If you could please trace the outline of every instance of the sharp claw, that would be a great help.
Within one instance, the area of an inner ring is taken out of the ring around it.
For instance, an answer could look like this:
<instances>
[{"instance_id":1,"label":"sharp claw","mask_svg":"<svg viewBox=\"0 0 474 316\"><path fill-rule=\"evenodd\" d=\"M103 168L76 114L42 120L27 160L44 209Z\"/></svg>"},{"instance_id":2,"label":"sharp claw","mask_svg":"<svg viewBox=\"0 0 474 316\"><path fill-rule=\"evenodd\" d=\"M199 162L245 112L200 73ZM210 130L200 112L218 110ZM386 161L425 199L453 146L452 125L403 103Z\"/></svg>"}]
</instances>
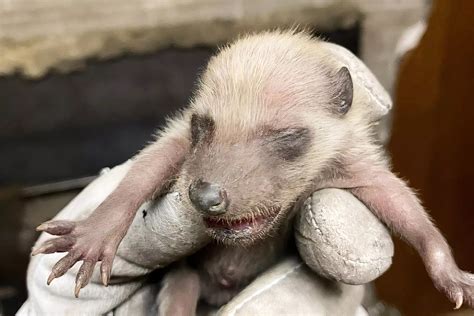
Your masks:
<instances>
[{"instance_id":1,"label":"sharp claw","mask_svg":"<svg viewBox=\"0 0 474 316\"><path fill-rule=\"evenodd\" d=\"M102 260L101 269L101 278L103 285L107 287L110 279L112 264L112 260L108 259L104 259Z\"/></svg>"},{"instance_id":2,"label":"sharp claw","mask_svg":"<svg viewBox=\"0 0 474 316\"><path fill-rule=\"evenodd\" d=\"M55 272L51 272L51 273L48 278L47 283L47 285L50 285L51 283L56 277L54 273Z\"/></svg>"},{"instance_id":3,"label":"sharp claw","mask_svg":"<svg viewBox=\"0 0 474 316\"><path fill-rule=\"evenodd\" d=\"M53 279L59 277L63 275L76 263L78 258L78 254L69 252L70 253L65 256L61 259L53 266L52 271L48 279L48 286L52 281Z\"/></svg>"},{"instance_id":4,"label":"sharp claw","mask_svg":"<svg viewBox=\"0 0 474 316\"><path fill-rule=\"evenodd\" d=\"M61 220L57 221L50 221L43 223L36 228L37 231L45 232L49 233L53 235L62 235L69 234L74 228L75 224L72 222Z\"/></svg>"},{"instance_id":5,"label":"sharp claw","mask_svg":"<svg viewBox=\"0 0 474 316\"><path fill-rule=\"evenodd\" d=\"M90 279L92 275L95 264L95 261L85 261L82 265L77 275L76 279L75 294L76 298L78 298L80 290L88 284Z\"/></svg>"},{"instance_id":6,"label":"sharp claw","mask_svg":"<svg viewBox=\"0 0 474 316\"><path fill-rule=\"evenodd\" d=\"M79 294L82 287L82 284L79 282L77 282L75 286L75 288L74 293L76 298L79 298Z\"/></svg>"},{"instance_id":7,"label":"sharp claw","mask_svg":"<svg viewBox=\"0 0 474 316\"><path fill-rule=\"evenodd\" d=\"M51 239L45 242L39 246L33 248L32 251L31 255L34 256L41 253L45 253L63 252L69 250L72 245L74 244L74 240L72 238L68 237L58 237L60 238Z\"/></svg>"},{"instance_id":8,"label":"sharp claw","mask_svg":"<svg viewBox=\"0 0 474 316\"><path fill-rule=\"evenodd\" d=\"M101 279L104 286L107 287L108 285L108 279L107 272L105 271L101 271Z\"/></svg>"},{"instance_id":9,"label":"sharp claw","mask_svg":"<svg viewBox=\"0 0 474 316\"><path fill-rule=\"evenodd\" d=\"M458 293L456 299L456 304L454 308L456 310L460 308L462 306L463 302L463 295L460 293Z\"/></svg>"},{"instance_id":10,"label":"sharp claw","mask_svg":"<svg viewBox=\"0 0 474 316\"><path fill-rule=\"evenodd\" d=\"M34 256L43 252L46 248L45 246L41 246L39 247L35 247L32 249L31 256Z\"/></svg>"},{"instance_id":11,"label":"sharp claw","mask_svg":"<svg viewBox=\"0 0 474 316\"><path fill-rule=\"evenodd\" d=\"M48 222L44 222L46 223L43 223L36 227L36 231L44 231L48 229L50 223Z\"/></svg>"}]
</instances>

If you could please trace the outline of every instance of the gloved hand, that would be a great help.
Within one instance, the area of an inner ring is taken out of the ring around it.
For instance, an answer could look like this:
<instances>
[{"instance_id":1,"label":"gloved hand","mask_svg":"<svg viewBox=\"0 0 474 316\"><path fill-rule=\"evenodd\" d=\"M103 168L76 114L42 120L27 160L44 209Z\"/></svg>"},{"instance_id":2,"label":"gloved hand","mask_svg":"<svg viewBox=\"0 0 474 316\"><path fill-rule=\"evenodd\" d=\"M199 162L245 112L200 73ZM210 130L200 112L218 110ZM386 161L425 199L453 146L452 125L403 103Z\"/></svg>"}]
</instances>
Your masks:
<instances>
[{"instance_id":1,"label":"gloved hand","mask_svg":"<svg viewBox=\"0 0 474 316\"><path fill-rule=\"evenodd\" d=\"M319 276L354 284L362 284L370 281L385 271L390 266L393 247L390 237L385 229L369 210L350 194L341 190L327 189L316 193L307 201L296 222L295 230L298 247L302 258L289 258L277 263L222 309L222 313L240 314L278 312L290 307L293 313L295 308L303 313L311 311L315 314L331 311L341 315L355 311L361 303L364 286L352 286L329 281ZM78 265L47 287L46 281L52 266L64 254L42 255L32 258L28 271L29 298L20 311L18 315L69 314L103 314L113 311L138 315L156 308L156 296L159 284L146 284L146 276L152 271L188 256L203 247L210 240L205 231L198 212L181 208L179 194L171 192L160 200L143 204L120 247L114 263L110 285L106 288L102 286L99 273L95 271L90 284L83 290L79 299L75 298L72 291ZM119 183L132 162L130 161L102 175L87 187L57 215L56 219L79 219L87 216ZM41 234L37 244L50 237L45 234ZM318 273L311 272L308 266Z\"/></svg>"},{"instance_id":2,"label":"gloved hand","mask_svg":"<svg viewBox=\"0 0 474 316\"><path fill-rule=\"evenodd\" d=\"M344 285L333 280L354 284L364 284L379 276L390 266L394 247L386 230L367 208L350 194L341 190L329 189L314 193L299 213L295 229L297 246L301 258L290 258L277 263L220 310L222 314L277 314L283 312L340 315L353 315L362 301L363 286ZM210 240L205 232L198 213L180 207L180 197L175 193L171 193L160 200L144 204L139 212L119 248L112 272L112 277L109 287L105 288L100 283L98 269L94 272L91 282L81 293L81 299L75 299L72 290L79 264L48 287L46 281L52 266L63 254L39 256L32 259L28 271L29 298L20 311L18 315L55 314L103 314L109 312L138 315L145 314L157 306L155 301L158 285L145 285L146 276L152 271L188 256L203 247ZM368 106L367 112L374 124L391 109L391 100L387 93L363 63L349 51L337 45L325 43L325 52L328 64L334 64L336 70L344 65L350 69L354 85L354 101ZM57 219L78 219L86 217L115 189L133 162L128 162L106 173L92 183L58 214ZM37 243L44 241L48 236L42 234Z\"/></svg>"}]
</instances>

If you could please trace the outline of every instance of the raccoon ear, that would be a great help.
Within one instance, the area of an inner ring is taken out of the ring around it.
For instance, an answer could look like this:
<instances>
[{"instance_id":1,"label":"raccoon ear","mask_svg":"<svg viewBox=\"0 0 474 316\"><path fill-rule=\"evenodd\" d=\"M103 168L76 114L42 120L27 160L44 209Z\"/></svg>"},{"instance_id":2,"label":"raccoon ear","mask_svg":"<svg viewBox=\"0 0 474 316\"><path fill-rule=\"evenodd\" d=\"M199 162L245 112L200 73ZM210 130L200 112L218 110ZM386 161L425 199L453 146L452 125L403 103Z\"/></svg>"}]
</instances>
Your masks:
<instances>
[{"instance_id":1,"label":"raccoon ear","mask_svg":"<svg viewBox=\"0 0 474 316\"><path fill-rule=\"evenodd\" d=\"M347 67L343 66L345 67L340 68L334 76L334 83L333 99L333 103L335 107L335 112L342 115L346 114L349 110L352 104L353 98L353 85L352 78L349 71Z\"/></svg>"}]
</instances>

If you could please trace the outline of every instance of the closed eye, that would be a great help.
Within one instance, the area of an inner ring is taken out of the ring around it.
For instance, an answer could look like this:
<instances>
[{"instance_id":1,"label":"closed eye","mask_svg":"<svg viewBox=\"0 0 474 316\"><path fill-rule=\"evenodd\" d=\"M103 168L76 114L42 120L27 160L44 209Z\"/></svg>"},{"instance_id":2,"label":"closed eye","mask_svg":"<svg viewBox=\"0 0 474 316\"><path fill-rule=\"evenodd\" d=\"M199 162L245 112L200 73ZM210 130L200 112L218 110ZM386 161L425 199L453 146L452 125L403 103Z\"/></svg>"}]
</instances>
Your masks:
<instances>
[{"instance_id":1,"label":"closed eye","mask_svg":"<svg viewBox=\"0 0 474 316\"><path fill-rule=\"evenodd\" d=\"M264 142L266 147L273 153L282 159L290 161L294 160L302 156L309 148L312 136L310 130L304 127L298 128L291 128L272 130L267 130L264 135Z\"/></svg>"},{"instance_id":2,"label":"closed eye","mask_svg":"<svg viewBox=\"0 0 474 316\"><path fill-rule=\"evenodd\" d=\"M191 135L192 145L194 146L201 142L206 141L210 141L213 135L215 127L215 122L211 117L207 115L203 115L193 114L191 118Z\"/></svg>"}]
</instances>

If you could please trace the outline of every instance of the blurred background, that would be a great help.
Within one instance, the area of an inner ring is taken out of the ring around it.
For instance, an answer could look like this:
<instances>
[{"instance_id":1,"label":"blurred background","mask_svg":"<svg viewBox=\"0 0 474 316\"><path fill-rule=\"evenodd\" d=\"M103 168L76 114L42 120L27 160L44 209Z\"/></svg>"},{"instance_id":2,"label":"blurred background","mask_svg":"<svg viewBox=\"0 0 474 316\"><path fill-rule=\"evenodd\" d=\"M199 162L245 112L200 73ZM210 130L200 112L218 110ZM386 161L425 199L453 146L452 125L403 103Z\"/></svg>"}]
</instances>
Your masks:
<instances>
[{"instance_id":1,"label":"blurred background","mask_svg":"<svg viewBox=\"0 0 474 316\"><path fill-rule=\"evenodd\" d=\"M26 298L25 278L30 249L37 236L33 228L53 216L104 168L118 164L131 157L151 139L151 135L167 115L185 105L192 92L197 76L217 47L245 32L298 25L311 27L315 34L348 48L364 61L395 99L395 109L382 123L393 132L381 135L387 140L395 170L415 188L452 247L459 265L466 270L474 270L474 104L474 1L462 0L267 0L141 0L137 1L115 0L0 0L0 315L13 315ZM378 295L385 301L398 308L403 315L473 315L471 310L452 311L452 305L435 290L415 252L401 242L397 242L393 267L376 284Z\"/></svg>"}]
</instances>

